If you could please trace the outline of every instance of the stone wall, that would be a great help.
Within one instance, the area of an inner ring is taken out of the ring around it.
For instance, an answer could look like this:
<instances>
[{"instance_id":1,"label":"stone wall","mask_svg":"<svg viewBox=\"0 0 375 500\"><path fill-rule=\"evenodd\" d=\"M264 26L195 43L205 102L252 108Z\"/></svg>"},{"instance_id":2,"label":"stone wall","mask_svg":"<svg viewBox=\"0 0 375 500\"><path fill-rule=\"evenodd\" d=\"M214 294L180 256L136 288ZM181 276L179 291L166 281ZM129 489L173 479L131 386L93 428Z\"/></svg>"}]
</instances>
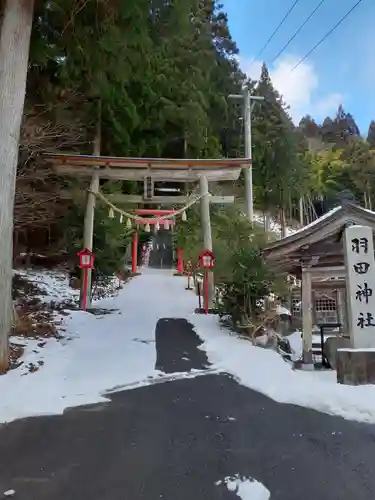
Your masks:
<instances>
[{"instance_id":1,"label":"stone wall","mask_svg":"<svg viewBox=\"0 0 375 500\"><path fill-rule=\"evenodd\" d=\"M375 384L375 349L356 349L345 348L337 350L337 379L338 383L348 385L356 385Z\"/></svg>"}]
</instances>

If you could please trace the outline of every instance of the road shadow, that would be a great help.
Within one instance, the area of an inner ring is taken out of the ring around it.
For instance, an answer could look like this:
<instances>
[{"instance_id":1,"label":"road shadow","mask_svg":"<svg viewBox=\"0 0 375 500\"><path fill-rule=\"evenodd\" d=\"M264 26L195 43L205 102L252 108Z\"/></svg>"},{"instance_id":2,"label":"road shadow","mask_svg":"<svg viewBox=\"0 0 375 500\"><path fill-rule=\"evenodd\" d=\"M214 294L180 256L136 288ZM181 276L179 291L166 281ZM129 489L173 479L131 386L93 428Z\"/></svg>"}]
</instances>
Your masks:
<instances>
[{"instance_id":1,"label":"road shadow","mask_svg":"<svg viewBox=\"0 0 375 500\"><path fill-rule=\"evenodd\" d=\"M185 319L164 318L159 320L156 326L155 336L156 344L156 360L155 369L159 370L165 373L183 372L187 372L194 369L199 370L205 369L210 366L205 351L199 348L203 343L197 334L195 333L193 325Z\"/></svg>"}]
</instances>

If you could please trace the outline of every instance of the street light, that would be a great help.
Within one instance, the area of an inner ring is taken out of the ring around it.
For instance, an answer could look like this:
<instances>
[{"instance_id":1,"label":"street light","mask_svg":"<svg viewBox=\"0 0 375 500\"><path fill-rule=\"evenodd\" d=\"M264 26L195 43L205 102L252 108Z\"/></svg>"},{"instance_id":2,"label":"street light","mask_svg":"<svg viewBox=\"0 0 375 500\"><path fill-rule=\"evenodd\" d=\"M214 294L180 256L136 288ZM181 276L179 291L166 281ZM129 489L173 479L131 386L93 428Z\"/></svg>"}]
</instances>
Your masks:
<instances>
[{"instance_id":1,"label":"street light","mask_svg":"<svg viewBox=\"0 0 375 500\"><path fill-rule=\"evenodd\" d=\"M251 117L251 113L256 101L263 101L265 97L250 95L249 88L244 89L242 94L231 94L227 97L231 99L242 99L244 102L244 114L245 154L246 158L251 160L250 166L244 170L246 201L246 210L249 219L252 223L254 218L253 209L253 203L252 158L252 138Z\"/></svg>"}]
</instances>

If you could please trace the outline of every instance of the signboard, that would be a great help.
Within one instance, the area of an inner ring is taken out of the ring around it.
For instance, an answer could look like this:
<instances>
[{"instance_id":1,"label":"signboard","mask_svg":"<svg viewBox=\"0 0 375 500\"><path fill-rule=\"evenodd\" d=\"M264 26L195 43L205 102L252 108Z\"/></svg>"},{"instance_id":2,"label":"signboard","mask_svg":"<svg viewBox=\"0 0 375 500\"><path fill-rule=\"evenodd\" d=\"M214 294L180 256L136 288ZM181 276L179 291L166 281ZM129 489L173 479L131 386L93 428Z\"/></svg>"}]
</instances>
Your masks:
<instances>
[{"instance_id":1,"label":"signboard","mask_svg":"<svg viewBox=\"0 0 375 500\"><path fill-rule=\"evenodd\" d=\"M348 303L348 323L351 342L353 348L375 348L375 263L374 254L373 233L371 228L366 226L353 225L345 229L344 241L345 251L347 303Z\"/></svg>"}]
</instances>

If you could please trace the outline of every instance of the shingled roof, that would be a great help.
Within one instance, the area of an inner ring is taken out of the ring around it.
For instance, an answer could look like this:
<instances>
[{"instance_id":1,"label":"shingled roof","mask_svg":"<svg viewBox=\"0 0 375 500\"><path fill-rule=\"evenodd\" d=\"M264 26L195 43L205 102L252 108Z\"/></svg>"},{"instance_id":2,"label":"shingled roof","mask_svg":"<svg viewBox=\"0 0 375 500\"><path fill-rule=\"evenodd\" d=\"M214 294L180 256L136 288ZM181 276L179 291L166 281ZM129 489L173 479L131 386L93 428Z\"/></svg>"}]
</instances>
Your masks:
<instances>
[{"instance_id":1,"label":"shingled roof","mask_svg":"<svg viewBox=\"0 0 375 500\"><path fill-rule=\"evenodd\" d=\"M319 260L319 265L343 265L343 251L341 237L345 227L352 224L370 226L375 231L375 212L360 207L350 203L346 203L333 209L315 221L297 231L291 235L275 242L270 243L263 251L263 255L267 262L277 265L286 271L293 273L300 267L303 260L308 258L315 257Z\"/></svg>"}]
</instances>

